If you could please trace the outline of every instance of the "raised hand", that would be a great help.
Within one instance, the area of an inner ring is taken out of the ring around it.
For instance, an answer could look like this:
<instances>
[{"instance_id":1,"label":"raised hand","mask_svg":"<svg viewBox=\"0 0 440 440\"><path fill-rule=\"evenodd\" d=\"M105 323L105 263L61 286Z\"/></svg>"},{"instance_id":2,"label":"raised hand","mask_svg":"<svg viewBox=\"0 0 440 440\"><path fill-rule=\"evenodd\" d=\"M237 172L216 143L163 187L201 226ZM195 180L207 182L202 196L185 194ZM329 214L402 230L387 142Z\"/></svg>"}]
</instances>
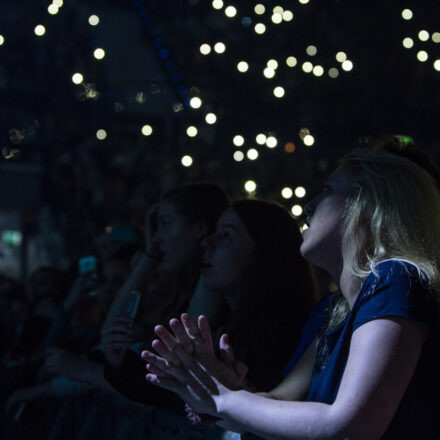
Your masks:
<instances>
[{"instance_id":1,"label":"raised hand","mask_svg":"<svg viewBox=\"0 0 440 440\"><path fill-rule=\"evenodd\" d=\"M132 318L126 317L119 317L102 327L101 336L101 340L104 355L109 363L114 368L118 368L121 364L130 345L133 342L134 336L132 325L133 321Z\"/></svg>"}]
</instances>

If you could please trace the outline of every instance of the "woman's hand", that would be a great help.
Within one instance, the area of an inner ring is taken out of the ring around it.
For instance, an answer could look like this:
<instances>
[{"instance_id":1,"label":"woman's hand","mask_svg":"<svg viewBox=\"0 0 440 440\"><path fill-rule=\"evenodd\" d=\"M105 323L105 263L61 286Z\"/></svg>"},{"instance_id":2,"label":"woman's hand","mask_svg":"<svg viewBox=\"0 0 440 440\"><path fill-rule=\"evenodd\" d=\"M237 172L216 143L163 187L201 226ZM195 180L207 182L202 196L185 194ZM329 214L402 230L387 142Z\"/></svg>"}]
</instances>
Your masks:
<instances>
[{"instance_id":1,"label":"woman's hand","mask_svg":"<svg viewBox=\"0 0 440 440\"><path fill-rule=\"evenodd\" d=\"M174 333L174 336L164 326L158 326L154 329L160 340L153 341L153 347L160 356L147 351L142 353L143 359L147 361L147 368L150 373L146 377L150 382L176 393L197 412L217 415L218 407L222 394L229 391L240 387L247 372L247 368L245 364L235 361L232 348L226 334L220 340L220 360L215 357L211 333L207 319L203 316L199 317L198 328L187 314L182 314L182 322L176 319L170 320L170 326Z\"/></svg>"},{"instance_id":2,"label":"woman's hand","mask_svg":"<svg viewBox=\"0 0 440 440\"><path fill-rule=\"evenodd\" d=\"M103 348L103 352L109 364L114 368L119 368L131 343L133 342L134 336L132 325L133 323L133 319L128 317L122 316L124 317L119 317L103 327L101 333L101 341Z\"/></svg>"}]
</instances>

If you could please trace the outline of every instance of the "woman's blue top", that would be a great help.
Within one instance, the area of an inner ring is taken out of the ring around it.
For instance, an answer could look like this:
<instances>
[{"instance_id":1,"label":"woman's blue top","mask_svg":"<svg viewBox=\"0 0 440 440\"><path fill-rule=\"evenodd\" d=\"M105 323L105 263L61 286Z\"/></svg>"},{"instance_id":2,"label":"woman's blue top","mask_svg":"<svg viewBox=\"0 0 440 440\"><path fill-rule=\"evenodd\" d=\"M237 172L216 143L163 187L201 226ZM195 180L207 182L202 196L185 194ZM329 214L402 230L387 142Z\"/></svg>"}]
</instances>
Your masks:
<instances>
[{"instance_id":1,"label":"woman's blue top","mask_svg":"<svg viewBox=\"0 0 440 440\"><path fill-rule=\"evenodd\" d=\"M399 407L383 439L403 439L418 438L426 440L431 439L440 439L440 420L438 420L438 401L440 390L440 369L438 363L439 346L438 327L439 305L428 282L415 265L401 260L386 260L376 266L375 273L371 273L364 282L352 308L345 321L331 331L325 333L321 342L327 349L318 351L307 400L331 404L336 398L347 361L353 332L363 324L375 319L390 317L402 317L426 328L429 335L424 345L416 370ZM320 319L325 320L325 308L321 306ZM315 329L315 333L307 337L312 340L317 334Z\"/></svg>"}]
</instances>

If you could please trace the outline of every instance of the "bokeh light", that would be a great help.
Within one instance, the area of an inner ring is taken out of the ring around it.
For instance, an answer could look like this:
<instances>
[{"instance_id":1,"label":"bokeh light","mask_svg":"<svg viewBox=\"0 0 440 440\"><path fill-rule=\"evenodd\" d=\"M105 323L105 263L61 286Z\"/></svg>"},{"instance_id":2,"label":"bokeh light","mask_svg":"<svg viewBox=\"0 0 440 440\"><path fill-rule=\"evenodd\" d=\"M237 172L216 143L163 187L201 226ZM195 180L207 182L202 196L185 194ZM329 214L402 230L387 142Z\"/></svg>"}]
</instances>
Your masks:
<instances>
[{"instance_id":1,"label":"bokeh light","mask_svg":"<svg viewBox=\"0 0 440 440\"><path fill-rule=\"evenodd\" d=\"M224 4L222 0L213 0L212 5L213 8L218 10L223 8Z\"/></svg>"},{"instance_id":2,"label":"bokeh light","mask_svg":"<svg viewBox=\"0 0 440 440\"><path fill-rule=\"evenodd\" d=\"M306 48L306 52L309 56L313 56L317 54L317 50L316 46L312 45L310 45Z\"/></svg>"},{"instance_id":3,"label":"bokeh light","mask_svg":"<svg viewBox=\"0 0 440 440\"><path fill-rule=\"evenodd\" d=\"M184 155L181 160L181 164L185 167L189 167L193 164L193 160L191 156L187 155Z\"/></svg>"},{"instance_id":4,"label":"bokeh light","mask_svg":"<svg viewBox=\"0 0 440 440\"><path fill-rule=\"evenodd\" d=\"M281 192L282 197L286 199L290 199L293 195L293 192L291 188L290 187L286 187L282 189Z\"/></svg>"},{"instance_id":5,"label":"bokeh light","mask_svg":"<svg viewBox=\"0 0 440 440\"><path fill-rule=\"evenodd\" d=\"M241 151L235 151L233 155L234 160L238 162L240 162L244 160L244 153Z\"/></svg>"},{"instance_id":6,"label":"bokeh light","mask_svg":"<svg viewBox=\"0 0 440 440\"><path fill-rule=\"evenodd\" d=\"M59 8L61 8L63 5L63 0L53 0L53 4Z\"/></svg>"},{"instance_id":7,"label":"bokeh light","mask_svg":"<svg viewBox=\"0 0 440 440\"><path fill-rule=\"evenodd\" d=\"M291 207L291 212L294 217L300 217L303 212L303 208L299 205L295 205Z\"/></svg>"},{"instance_id":8,"label":"bokeh light","mask_svg":"<svg viewBox=\"0 0 440 440\"><path fill-rule=\"evenodd\" d=\"M245 140L243 136L241 135L235 135L233 139L233 144L238 147L240 147L244 144Z\"/></svg>"},{"instance_id":9,"label":"bokeh light","mask_svg":"<svg viewBox=\"0 0 440 440\"><path fill-rule=\"evenodd\" d=\"M98 140L103 140L107 138L107 134L106 130L102 129L98 129L96 133L96 136Z\"/></svg>"},{"instance_id":10,"label":"bokeh light","mask_svg":"<svg viewBox=\"0 0 440 440\"><path fill-rule=\"evenodd\" d=\"M192 97L190 100L190 106L195 109L197 109L201 107L202 105L202 100L198 97Z\"/></svg>"},{"instance_id":11,"label":"bokeh light","mask_svg":"<svg viewBox=\"0 0 440 440\"><path fill-rule=\"evenodd\" d=\"M0 46L4 44L5 40L4 38L0 33Z\"/></svg>"},{"instance_id":12,"label":"bokeh light","mask_svg":"<svg viewBox=\"0 0 440 440\"><path fill-rule=\"evenodd\" d=\"M211 125L216 123L217 119L217 116L213 113L208 113L205 117L205 121L209 124Z\"/></svg>"},{"instance_id":13,"label":"bokeh light","mask_svg":"<svg viewBox=\"0 0 440 440\"><path fill-rule=\"evenodd\" d=\"M267 67L272 69L275 70L278 68L278 64L277 60L273 59L269 59L267 63Z\"/></svg>"},{"instance_id":14,"label":"bokeh light","mask_svg":"<svg viewBox=\"0 0 440 440\"><path fill-rule=\"evenodd\" d=\"M303 141L306 146L311 146L313 145L315 141L313 136L309 134L304 137Z\"/></svg>"},{"instance_id":15,"label":"bokeh light","mask_svg":"<svg viewBox=\"0 0 440 440\"><path fill-rule=\"evenodd\" d=\"M339 72L338 69L333 67L334 68L330 68L328 72L329 77L333 79L338 77L339 76Z\"/></svg>"},{"instance_id":16,"label":"bokeh light","mask_svg":"<svg viewBox=\"0 0 440 440\"><path fill-rule=\"evenodd\" d=\"M278 86L274 88L273 92L274 96L278 98L282 98L285 94L285 89L283 87L279 86Z\"/></svg>"},{"instance_id":17,"label":"bokeh light","mask_svg":"<svg viewBox=\"0 0 440 440\"><path fill-rule=\"evenodd\" d=\"M252 148L247 151L247 155L248 159L252 160L256 160L258 158L259 154L257 150L253 148Z\"/></svg>"},{"instance_id":18,"label":"bokeh light","mask_svg":"<svg viewBox=\"0 0 440 440\"><path fill-rule=\"evenodd\" d=\"M292 142L287 142L284 148L286 153L293 153L296 149L296 147L294 143Z\"/></svg>"},{"instance_id":19,"label":"bokeh light","mask_svg":"<svg viewBox=\"0 0 440 440\"><path fill-rule=\"evenodd\" d=\"M295 67L297 64L297 59L293 56L289 56L286 60L286 65L289 67Z\"/></svg>"},{"instance_id":20,"label":"bokeh light","mask_svg":"<svg viewBox=\"0 0 440 440\"><path fill-rule=\"evenodd\" d=\"M432 35L432 41L435 43L440 43L440 32L434 32Z\"/></svg>"},{"instance_id":21,"label":"bokeh light","mask_svg":"<svg viewBox=\"0 0 440 440\"><path fill-rule=\"evenodd\" d=\"M426 62L428 59L428 54L427 52L422 50L417 53L417 59L421 62Z\"/></svg>"},{"instance_id":22,"label":"bokeh light","mask_svg":"<svg viewBox=\"0 0 440 440\"><path fill-rule=\"evenodd\" d=\"M200 49L199 49L202 55L208 55L211 51L211 47L210 45L205 43L200 46Z\"/></svg>"},{"instance_id":23,"label":"bokeh light","mask_svg":"<svg viewBox=\"0 0 440 440\"><path fill-rule=\"evenodd\" d=\"M408 20L410 20L413 16L413 12L409 9L404 9L401 14L403 19Z\"/></svg>"},{"instance_id":24,"label":"bokeh light","mask_svg":"<svg viewBox=\"0 0 440 440\"><path fill-rule=\"evenodd\" d=\"M233 6L227 6L225 10L225 15L230 18L231 18L235 17L237 13L237 9Z\"/></svg>"},{"instance_id":25,"label":"bokeh light","mask_svg":"<svg viewBox=\"0 0 440 440\"><path fill-rule=\"evenodd\" d=\"M286 10L282 13L282 17L284 21L288 22L292 21L294 17L293 12L289 10Z\"/></svg>"},{"instance_id":26,"label":"bokeh light","mask_svg":"<svg viewBox=\"0 0 440 440\"><path fill-rule=\"evenodd\" d=\"M34 30L35 35L39 36L43 36L45 34L46 30L44 26L42 25L37 25Z\"/></svg>"},{"instance_id":27,"label":"bokeh light","mask_svg":"<svg viewBox=\"0 0 440 440\"><path fill-rule=\"evenodd\" d=\"M266 67L263 72L263 74L266 78L270 79L274 77L276 72L275 71L275 70L269 67Z\"/></svg>"},{"instance_id":28,"label":"bokeh light","mask_svg":"<svg viewBox=\"0 0 440 440\"><path fill-rule=\"evenodd\" d=\"M302 66L302 70L307 73L308 73L312 72L313 68L313 64L311 62L307 61L308 62L304 62Z\"/></svg>"},{"instance_id":29,"label":"bokeh light","mask_svg":"<svg viewBox=\"0 0 440 440\"><path fill-rule=\"evenodd\" d=\"M438 59L434 61L433 65L435 70L440 71L440 59Z\"/></svg>"},{"instance_id":30,"label":"bokeh light","mask_svg":"<svg viewBox=\"0 0 440 440\"><path fill-rule=\"evenodd\" d=\"M48 13L51 15L55 15L57 14L59 10L58 6L54 5L56 4L53 4L53 3L48 6Z\"/></svg>"},{"instance_id":31,"label":"bokeh light","mask_svg":"<svg viewBox=\"0 0 440 440\"><path fill-rule=\"evenodd\" d=\"M105 56L105 51L101 48L96 48L94 52L94 57L99 60L103 59Z\"/></svg>"},{"instance_id":32,"label":"bokeh light","mask_svg":"<svg viewBox=\"0 0 440 440\"><path fill-rule=\"evenodd\" d=\"M267 138L265 134L259 133L261 134L257 134L256 138L256 142L260 145L264 145L266 142Z\"/></svg>"},{"instance_id":33,"label":"bokeh light","mask_svg":"<svg viewBox=\"0 0 440 440\"><path fill-rule=\"evenodd\" d=\"M274 24L280 24L283 20L282 14L278 13L274 13L271 18L271 19Z\"/></svg>"},{"instance_id":34,"label":"bokeh light","mask_svg":"<svg viewBox=\"0 0 440 440\"><path fill-rule=\"evenodd\" d=\"M343 70L348 72L352 70L353 69L353 65L352 61L348 60L345 60L341 65Z\"/></svg>"},{"instance_id":35,"label":"bokeh light","mask_svg":"<svg viewBox=\"0 0 440 440\"><path fill-rule=\"evenodd\" d=\"M414 46L414 42L412 38L408 37L407 37L403 39L402 43L405 48L409 49L413 47Z\"/></svg>"},{"instance_id":36,"label":"bokeh light","mask_svg":"<svg viewBox=\"0 0 440 440\"><path fill-rule=\"evenodd\" d=\"M276 138L277 137L272 136L268 136L266 140L266 146L269 148L275 148L277 146L278 142Z\"/></svg>"},{"instance_id":37,"label":"bokeh light","mask_svg":"<svg viewBox=\"0 0 440 440\"><path fill-rule=\"evenodd\" d=\"M336 55L336 60L341 63L345 61L347 58L347 56L345 52L339 51Z\"/></svg>"},{"instance_id":38,"label":"bokeh light","mask_svg":"<svg viewBox=\"0 0 440 440\"><path fill-rule=\"evenodd\" d=\"M141 131L144 136L150 136L153 132L153 128L148 124L144 124L141 130Z\"/></svg>"},{"instance_id":39,"label":"bokeh light","mask_svg":"<svg viewBox=\"0 0 440 440\"><path fill-rule=\"evenodd\" d=\"M313 69L313 74L318 77L322 76L324 73L324 68L321 66L319 65L315 65Z\"/></svg>"},{"instance_id":40,"label":"bokeh light","mask_svg":"<svg viewBox=\"0 0 440 440\"><path fill-rule=\"evenodd\" d=\"M225 52L226 48L225 44L222 42L217 42L214 47L215 52L219 54L221 54Z\"/></svg>"},{"instance_id":41,"label":"bokeh light","mask_svg":"<svg viewBox=\"0 0 440 440\"><path fill-rule=\"evenodd\" d=\"M303 198L306 194L306 191L304 187L300 186L298 186L295 190L295 196L299 198Z\"/></svg>"},{"instance_id":42,"label":"bokeh light","mask_svg":"<svg viewBox=\"0 0 440 440\"><path fill-rule=\"evenodd\" d=\"M265 33L266 29L266 26L262 23L257 23L254 28L255 32L260 35Z\"/></svg>"},{"instance_id":43,"label":"bokeh light","mask_svg":"<svg viewBox=\"0 0 440 440\"><path fill-rule=\"evenodd\" d=\"M197 128L194 126L189 126L186 131L187 136L192 137L193 137L197 136L198 132Z\"/></svg>"},{"instance_id":44,"label":"bokeh light","mask_svg":"<svg viewBox=\"0 0 440 440\"><path fill-rule=\"evenodd\" d=\"M77 85L82 83L84 79L82 74L80 73L76 73L72 75L72 82Z\"/></svg>"},{"instance_id":45,"label":"bokeh light","mask_svg":"<svg viewBox=\"0 0 440 440\"><path fill-rule=\"evenodd\" d=\"M237 65L237 70L242 73L247 72L249 68L249 64L245 61L240 61Z\"/></svg>"},{"instance_id":46,"label":"bokeh light","mask_svg":"<svg viewBox=\"0 0 440 440\"><path fill-rule=\"evenodd\" d=\"M260 15L264 14L266 9L265 10L265 6L262 4L257 4L254 8L254 10L255 14Z\"/></svg>"},{"instance_id":47,"label":"bokeh light","mask_svg":"<svg viewBox=\"0 0 440 440\"><path fill-rule=\"evenodd\" d=\"M430 36L429 32L425 30L421 30L418 34L418 38L422 41L426 41L428 40Z\"/></svg>"},{"instance_id":48,"label":"bokeh light","mask_svg":"<svg viewBox=\"0 0 440 440\"><path fill-rule=\"evenodd\" d=\"M245 182L244 186L245 190L249 193L255 192L257 188L257 186L256 182L252 180L249 180Z\"/></svg>"},{"instance_id":49,"label":"bokeh light","mask_svg":"<svg viewBox=\"0 0 440 440\"><path fill-rule=\"evenodd\" d=\"M98 16L96 15L91 15L88 20L88 21L91 26L95 26L99 24L100 20Z\"/></svg>"},{"instance_id":50,"label":"bokeh light","mask_svg":"<svg viewBox=\"0 0 440 440\"><path fill-rule=\"evenodd\" d=\"M308 4L309 2L309 0L297 0L300 2L298 3L304 4Z\"/></svg>"}]
</instances>

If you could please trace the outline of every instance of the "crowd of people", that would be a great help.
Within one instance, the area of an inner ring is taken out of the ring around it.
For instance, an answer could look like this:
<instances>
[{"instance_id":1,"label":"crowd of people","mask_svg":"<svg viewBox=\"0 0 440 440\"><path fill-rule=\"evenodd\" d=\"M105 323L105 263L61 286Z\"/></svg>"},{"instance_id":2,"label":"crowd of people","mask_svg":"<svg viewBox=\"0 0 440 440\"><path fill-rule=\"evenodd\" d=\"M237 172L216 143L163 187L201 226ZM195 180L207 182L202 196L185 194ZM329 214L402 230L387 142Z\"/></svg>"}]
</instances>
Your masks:
<instances>
[{"instance_id":1,"label":"crowd of people","mask_svg":"<svg viewBox=\"0 0 440 440\"><path fill-rule=\"evenodd\" d=\"M321 439L336 438L365 439L439 438L439 427L435 417L435 399L439 384L436 365L439 343L439 308L440 174L430 159L414 146L395 143L353 151L343 157L321 193L306 205L306 227L301 235L298 224L284 208L270 201L247 199L232 201L218 185L208 182L184 184L169 190L146 209L143 235L133 230L114 227L86 247L88 252L67 271L41 266L23 284L1 275L1 355L2 439L152 438L207 438ZM318 292L316 270L326 271L337 287L334 292Z\"/></svg>"}]
</instances>

